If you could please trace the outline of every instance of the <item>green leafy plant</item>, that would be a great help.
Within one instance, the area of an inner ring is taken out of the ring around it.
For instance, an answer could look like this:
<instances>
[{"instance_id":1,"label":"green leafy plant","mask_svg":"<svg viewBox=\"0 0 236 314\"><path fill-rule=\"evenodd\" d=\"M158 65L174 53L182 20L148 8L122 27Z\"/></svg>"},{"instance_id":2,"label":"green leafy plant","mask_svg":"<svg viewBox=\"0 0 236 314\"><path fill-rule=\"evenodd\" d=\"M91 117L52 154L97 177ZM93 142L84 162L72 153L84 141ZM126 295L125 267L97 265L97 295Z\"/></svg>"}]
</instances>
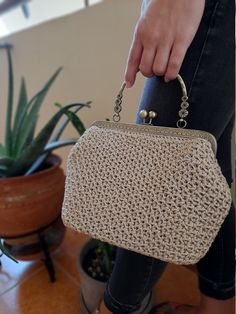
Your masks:
<instances>
[{"instance_id":1,"label":"green leafy plant","mask_svg":"<svg viewBox=\"0 0 236 314\"><path fill-rule=\"evenodd\" d=\"M5 134L5 138L4 143L0 143L0 179L17 176L25 176L31 174L39 169L52 151L56 149L68 145L73 145L78 139L69 139L59 140L66 126L71 123L81 136L86 129L80 119L76 114L79 110L85 107L89 108L91 102L75 103L64 106L57 103L56 105L59 109L36 135L35 132L39 116L40 109L50 88L63 68L60 68L53 74L40 91L35 94L30 100L28 98L25 80L24 78L21 79L20 90L14 118L13 115L14 84L13 69L10 45L5 45L8 69L8 89ZM0 250L5 254L9 256L4 248L0 238ZM64 115L64 121L60 120Z\"/></svg>"},{"instance_id":2,"label":"green leafy plant","mask_svg":"<svg viewBox=\"0 0 236 314\"><path fill-rule=\"evenodd\" d=\"M112 245L108 243L100 241L101 240L96 240L97 245L102 254L102 262L105 272L110 275L112 271L114 264L115 253L116 249L115 246Z\"/></svg>"}]
</instances>

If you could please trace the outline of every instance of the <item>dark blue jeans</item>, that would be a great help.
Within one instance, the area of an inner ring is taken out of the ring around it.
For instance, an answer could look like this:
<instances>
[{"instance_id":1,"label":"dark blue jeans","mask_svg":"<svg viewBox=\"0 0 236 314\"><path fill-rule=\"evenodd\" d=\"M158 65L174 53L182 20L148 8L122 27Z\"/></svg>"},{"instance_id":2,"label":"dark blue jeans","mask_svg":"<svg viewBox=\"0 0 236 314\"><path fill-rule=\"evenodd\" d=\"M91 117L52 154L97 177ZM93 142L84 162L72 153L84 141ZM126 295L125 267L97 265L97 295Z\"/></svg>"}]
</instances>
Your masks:
<instances>
[{"instance_id":1,"label":"dark blue jeans","mask_svg":"<svg viewBox=\"0 0 236 314\"><path fill-rule=\"evenodd\" d=\"M231 136L234 123L234 51L234 15L235 9L234 0L206 0L204 14L197 32L188 50L181 68L180 73L186 84L190 104L188 120L188 128L198 129L210 132L217 138L218 146L217 159L230 187L232 180L231 157ZM167 264L166 262L132 252L118 247L116 260L113 272L107 284L104 296L104 301L107 307L114 313L131 313L139 308L140 304L147 293L151 290L162 274ZM200 291L204 294L215 299L224 300L235 296L234 279L234 244L235 210L232 203L231 209L211 247L208 252L197 264ZM162 77L153 77L146 80L142 98L137 112L136 123L141 123L138 113L141 109L154 110L159 114L155 125L176 127L181 95L181 90L176 79L166 84Z\"/></svg>"}]
</instances>

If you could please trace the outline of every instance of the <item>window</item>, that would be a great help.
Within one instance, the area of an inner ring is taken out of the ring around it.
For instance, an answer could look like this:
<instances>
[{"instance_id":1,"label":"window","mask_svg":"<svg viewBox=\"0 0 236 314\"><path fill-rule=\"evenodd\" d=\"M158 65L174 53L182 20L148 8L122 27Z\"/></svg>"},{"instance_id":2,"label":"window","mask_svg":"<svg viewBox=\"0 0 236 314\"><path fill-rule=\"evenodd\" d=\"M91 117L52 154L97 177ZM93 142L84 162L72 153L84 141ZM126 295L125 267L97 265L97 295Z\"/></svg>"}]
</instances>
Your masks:
<instances>
[{"instance_id":1,"label":"window","mask_svg":"<svg viewBox=\"0 0 236 314\"><path fill-rule=\"evenodd\" d=\"M85 9L87 4L89 6L102 2L102 0L60 0L62 1L54 0L31 0L27 5L27 10L29 13L29 18L25 17L22 7L18 4L14 9L8 11L0 16L0 37L31 27L52 19L72 13L82 9ZM0 5L5 1L0 0ZM14 1L17 2L24 2L22 1Z\"/></svg>"}]
</instances>

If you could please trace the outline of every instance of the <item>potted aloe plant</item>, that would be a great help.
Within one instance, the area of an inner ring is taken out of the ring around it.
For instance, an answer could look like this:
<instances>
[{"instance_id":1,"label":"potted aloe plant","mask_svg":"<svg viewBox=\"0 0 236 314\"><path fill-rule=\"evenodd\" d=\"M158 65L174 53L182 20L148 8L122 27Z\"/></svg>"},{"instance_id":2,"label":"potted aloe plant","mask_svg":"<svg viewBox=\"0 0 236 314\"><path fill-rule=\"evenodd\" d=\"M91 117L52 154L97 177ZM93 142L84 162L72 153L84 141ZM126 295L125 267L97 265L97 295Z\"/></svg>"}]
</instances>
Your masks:
<instances>
[{"instance_id":1,"label":"potted aloe plant","mask_svg":"<svg viewBox=\"0 0 236 314\"><path fill-rule=\"evenodd\" d=\"M64 106L57 104L58 111L49 119L38 133L35 132L40 109L50 88L60 73L61 67L56 71L39 92L29 99L24 78L21 81L19 96L15 109L15 113L13 116L13 96L14 88L13 71L10 45L4 45L7 57L8 75L8 91L4 141L0 146L0 248L2 252L17 259L27 260L41 257L42 251L39 244L40 230L44 230L44 236L51 251L61 243L65 229L60 218L61 209L64 193L65 174L60 166L61 162L60 157L51 153L57 148L74 144L77 139L60 139L61 135L68 123L72 123L80 136L85 130L84 125L76 114L81 108L90 107L90 102L72 104Z\"/></svg>"}]
</instances>

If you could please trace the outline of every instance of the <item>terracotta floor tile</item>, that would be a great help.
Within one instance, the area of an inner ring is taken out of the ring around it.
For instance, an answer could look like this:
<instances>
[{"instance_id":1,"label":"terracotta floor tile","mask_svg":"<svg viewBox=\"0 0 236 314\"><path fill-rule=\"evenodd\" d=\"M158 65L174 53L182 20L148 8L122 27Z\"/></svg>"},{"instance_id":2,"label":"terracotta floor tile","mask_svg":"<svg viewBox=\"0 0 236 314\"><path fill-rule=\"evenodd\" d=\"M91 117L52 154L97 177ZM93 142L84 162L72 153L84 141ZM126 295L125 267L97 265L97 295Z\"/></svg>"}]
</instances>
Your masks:
<instances>
[{"instance_id":1,"label":"terracotta floor tile","mask_svg":"<svg viewBox=\"0 0 236 314\"><path fill-rule=\"evenodd\" d=\"M53 259L56 270L57 281L53 284L49 282L48 274L41 262L24 262L16 264L5 257L1 259L3 263L2 272L0 272L0 314L80 314L79 307L79 288L78 259L79 251L82 243L89 237L69 229L67 229L66 235L60 248L53 255ZM167 300L192 304L198 304L199 298L197 275L189 268L172 264L168 264L167 268L159 281L155 286L154 291L156 302L160 303ZM11 289L4 293L9 287ZM19 281L21 283L16 285Z\"/></svg>"},{"instance_id":2,"label":"terracotta floor tile","mask_svg":"<svg viewBox=\"0 0 236 314\"><path fill-rule=\"evenodd\" d=\"M66 275L58 269L56 269L57 277L57 281L54 283L50 283L48 279L48 273L43 269L36 274L1 296L0 299L0 313L3 314L74 314L80 314L79 305L79 287L70 281Z\"/></svg>"},{"instance_id":3,"label":"terracotta floor tile","mask_svg":"<svg viewBox=\"0 0 236 314\"><path fill-rule=\"evenodd\" d=\"M155 298L158 303L165 301L173 301L177 302L190 304L195 305L199 304L200 298L198 287L198 282L196 273L189 269L183 266L171 264L168 265L159 281L158 282L155 287Z\"/></svg>"},{"instance_id":4,"label":"terracotta floor tile","mask_svg":"<svg viewBox=\"0 0 236 314\"><path fill-rule=\"evenodd\" d=\"M76 254L78 253L82 243L88 239L89 239L89 236L86 235L67 228L65 236L62 244L60 248L60 251L64 251L69 252L72 254L78 255Z\"/></svg>"},{"instance_id":5,"label":"terracotta floor tile","mask_svg":"<svg viewBox=\"0 0 236 314\"><path fill-rule=\"evenodd\" d=\"M39 261L33 262L23 262L16 263L10 259L3 255L0 259L2 264L0 267L0 295L10 288L17 284L19 281L24 280L30 276L36 271L40 268L43 268L43 263Z\"/></svg>"},{"instance_id":6,"label":"terracotta floor tile","mask_svg":"<svg viewBox=\"0 0 236 314\"><path fill-rule=\"evenodd\" d=\"M85 235L81 234L78 234L78 233L71 230L68 230L63 244L61 250L59 254L55 255L54 259L55 263L59 263L57 264L64 269L76 282L79 282L78 261L80 249L82 245L89 237Z\"/></svg>"},{"instance_id":7,"label":"terracotta floor tile","mask_svg":"<svg viewBox=\"0 0 236 314\"><path fill-rule=\"evenodd\" d=\"M55 264L59 266L60 268L62 267L75 281L79 283L80 279L79 277L78 266L78 253L73 255L66 252L67 253L61 254L58 256L54 257Z\"/></svg>"}]
</instances>

